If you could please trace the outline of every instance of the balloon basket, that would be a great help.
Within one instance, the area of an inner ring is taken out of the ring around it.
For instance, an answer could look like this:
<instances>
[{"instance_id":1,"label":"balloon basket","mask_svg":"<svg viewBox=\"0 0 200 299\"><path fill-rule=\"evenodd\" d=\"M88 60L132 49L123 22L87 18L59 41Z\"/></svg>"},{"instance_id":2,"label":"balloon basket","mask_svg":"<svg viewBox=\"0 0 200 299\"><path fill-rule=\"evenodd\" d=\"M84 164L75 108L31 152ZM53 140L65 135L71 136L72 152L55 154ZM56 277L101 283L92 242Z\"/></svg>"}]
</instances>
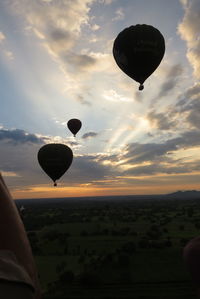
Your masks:
<instances>
[{"instance_id":1,"label":"balloon basket","mask_svg":"<svg viewBox=\"0 0 200 299\"><path fill-rule=\"evenodd\" d=\"M139 89L140 91L144 89L144 85L142 84L140 84Z\"/></svg>"}]
</instances>

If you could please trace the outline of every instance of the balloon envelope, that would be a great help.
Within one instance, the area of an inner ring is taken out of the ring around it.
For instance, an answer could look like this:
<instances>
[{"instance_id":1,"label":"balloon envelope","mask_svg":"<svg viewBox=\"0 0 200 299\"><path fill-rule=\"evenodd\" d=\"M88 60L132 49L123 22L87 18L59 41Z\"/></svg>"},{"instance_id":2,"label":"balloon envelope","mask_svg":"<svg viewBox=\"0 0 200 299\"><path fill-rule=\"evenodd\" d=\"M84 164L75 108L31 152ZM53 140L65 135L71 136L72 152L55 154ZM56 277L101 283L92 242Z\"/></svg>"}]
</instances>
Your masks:
<instances>
[{"instance_id":1,"label":"balloon envelope","mask_svg":"<svg viewBox=\"0 0 200 299\"><path fill-rule=\"evenodd\" d=\"M71 149L67 146L63 144L47 144L43 146L42 146L38 152L38 161L41 167L48 176L55 182L67 171L71 164L73 159L73 153Z\"/></svg>"},{"instance_id":2,"label":"balloon envelope","mask_svg":"<svg viewBox=\"0 0 200 299\"><path fill-rule=\"evenodd\" d=\"M165 41L163 36L160 31L152 26L144 24L137 24L137 25L126 28L121 32L119 33L114 42L113 49L113 55L116 62L120 69L133 79L141 84L139 90L142 90L144 81L152 74L159 65L164 55L165 51Z\"/></svg>"},{"instance_id":3,"label":"balloon envelope","mask_svg":"<svg viewBox=\"0 0 200 299\"><path fill-rule=\"evenodd\" d=\"M80 129L82 125L81 121L78 119L70 119L67 124L67 125L69 129L74 135L75 136Z\"/></svg>"}]
</instances>

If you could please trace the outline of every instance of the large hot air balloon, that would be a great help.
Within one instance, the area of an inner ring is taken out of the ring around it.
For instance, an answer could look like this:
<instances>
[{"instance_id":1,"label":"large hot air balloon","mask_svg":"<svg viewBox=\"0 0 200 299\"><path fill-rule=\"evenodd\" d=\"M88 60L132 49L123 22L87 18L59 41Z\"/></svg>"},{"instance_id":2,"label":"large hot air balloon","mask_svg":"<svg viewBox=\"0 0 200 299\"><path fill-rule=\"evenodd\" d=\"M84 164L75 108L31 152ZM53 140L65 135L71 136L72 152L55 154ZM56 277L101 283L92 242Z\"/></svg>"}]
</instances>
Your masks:
<instances>
[{"instance_id":1,"label":"large hot air balloon","mask_svg":"<svg viewBox=\"0 0 200 299\"><path fill-rule=\"evenodd\" d=\"M82 125L81 121L78 119L70 119L67 124L67 125L69 129L74 135L74 137L75 137L77 133L80 129Z\"/></svg>"},{"instance_id":2,"label":"large hot air balloon","mask_svg":"<svg viewBox=\"0 0 200 299\"><path fill-rule=\"evenodd\" d=\"M133 79L140 83L139 91L144 88L143 84L146 79L154 72L159 65L164 55L165 49L165 41L163 36L160 31L152 26L144 24L137 24L137 25L126 28L121 32L119 33L114 42L113 49L113 55L116 62L120 69Z\"/></svg>"},{"instance_id":3,"label":"large hot air balloon","mask_svg":"<svg viewBox=\"0 0 200 299\"><path fill-rule=\"evenodd\" d=\"M67 171L71 164L73 159L73 153L71 149L67 146L63 144L47 144L43 146L42 146L38 152L38 161L41 167L46 173L54 182L54 186L56 186L56 180L57 180Z\"/></svg>"}]
</instances>

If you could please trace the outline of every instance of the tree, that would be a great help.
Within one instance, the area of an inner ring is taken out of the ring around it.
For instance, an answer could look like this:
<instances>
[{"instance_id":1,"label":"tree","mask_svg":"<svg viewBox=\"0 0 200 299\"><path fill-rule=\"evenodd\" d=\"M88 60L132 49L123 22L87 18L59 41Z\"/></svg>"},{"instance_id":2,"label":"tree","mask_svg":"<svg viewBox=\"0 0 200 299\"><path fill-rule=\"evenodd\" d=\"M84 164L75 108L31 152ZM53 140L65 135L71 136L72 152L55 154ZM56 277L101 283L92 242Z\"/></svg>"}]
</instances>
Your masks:
<instances>
[{"instance_id":1,"label":"tree","mask_svg":"<svg viewBox=\"0 0 200 299\"><path fill-rule=\"evenodd\" d=\"M128 242L123 245L121 249L122 251L129 254L133 254L136 250L136 246L134 242L132 241L130 242Z\"/></svg>"},{"instance_id":2,"label":"tree","mask_svg":"<svg viewBox=\"0 0 200 299\"><path fill-rule=\"evenodd\" d=\"M98 285L102 283L102 280L100 276L99 277L97 273L86 271L88 272L84 271L86 272L81 273L78 280L80 284L87 286L89 286Z\"/></svg>"},{"instance_id":3,"label":"tree","mask_svg":"<svg viewBox=\"0 0 200 299\"><path fill-rule=\"evenodd\" d=\"M69 271L66 271L60 274L59 278L59 282L61 282L61 284L69 284L73 283L75 277L73 272L71 270L67 270Z\"/></svg>"}]
</instances>

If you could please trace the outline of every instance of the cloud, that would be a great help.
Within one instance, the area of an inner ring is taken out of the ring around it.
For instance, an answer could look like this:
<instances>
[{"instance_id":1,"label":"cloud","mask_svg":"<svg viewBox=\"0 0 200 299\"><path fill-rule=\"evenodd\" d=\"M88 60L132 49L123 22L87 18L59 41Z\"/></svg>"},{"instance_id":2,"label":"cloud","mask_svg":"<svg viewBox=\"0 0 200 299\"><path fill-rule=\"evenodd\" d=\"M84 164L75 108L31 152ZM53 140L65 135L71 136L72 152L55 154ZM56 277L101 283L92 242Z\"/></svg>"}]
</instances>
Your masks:
<instances>
[{"instance_id":1,"label":"cloud","mask_svg":"<svg viewBox=\"0 0 200 299\"><path fill-rule=\"evenodd\" d=\"M166 141L167 142L159 143L148 143L144 144L136 143L132 143L128 145L124 148L124 155L122 156L122 160L125 160L124 164L128 164L141 163L146 162L159 161L163 159L169 161L170 159L171 158L167 155L178 150L181 148L188 148L200 145L200 133L197 129L192 131L187 131L183 133L180 137L173 138Z\"/></svg>"},{"instance_id":2,"label":"cloud","mask_svg":"<svg viewBox=\"0 0 200 299\"><path fill-rule=\"evenodd\" d=\"M70 174L69 181L71 182L80 184L81 183L91 183L94 181L100 180L108 178L113 175L116 174L116 169L115 172L113 167L109 165L105 165L98 161L99 155L97 154L95 155L88 155L76 156L73 162L72 166L70 170Z\"/></svg>"},{"instance_id":3,"label":"cloud","mask_svg":"<svg viewBox=\"0 0 200 299\"><path fill-rule=\"evenodd\" d=\"M19 129L15 129L9 130L1 127L0 132L0 145L1 149L0 162L0 171L3 172L7 179L8 184L12 184L12 189L21 189L27 186L32 186L37 185L48 184L50 180L40 167L37 160L37 153L41 146L46 143L66 143L70 146L75 147L79 146L79 143L70 140L62 140L55 136L41 136L29 133ZM71 184L92 183L93 181L104 180L114 172L110 165L104 165L101 160L102 156L101 154L87 155L76 155L74 152L74 157L72 165L65 175ZM85 134L84 138L94 137L98 135L98 133L93 132L89 132Z\"/></svg>"},{"instance_id":4,"label":"cloud","mask_svg":"<svg viewBox=\"0 0 200 299\"><path fill-rule=\"evenodd\" d=\"M100 26L96 24L93 24L91 27L92 30L95 31L99 30Z\"/></svg>"},{"instance_id":5,"label":"cloud","mask_svg":"<svg viewBox=\"0 0 200 299\"><path fill-rule=\"evenodd\" d=\"M198 99L200 95L200 84L198 83L191 87L190 87L180 94L177 99L178 100L174 108L179 111L182 112L183 112L187 111L191 109L193 100Z\"/></svg>"},{"instance_id":6,"label":"cloud","mask_svg":"<svg viewBox=\"0 0 200 299\"><path fill-rule=\"evenodd\" d=\"M14 58L14 54L10 51L7 50L5 51L4 52L6 56L9 60L13 60Z\"/></svg>"},{"instance_id":7,"label":"cloud","mask_svg":"<svg viewBox=\"0 0 200 299\"><path fill-rule=\"evenodd\" d=\"M167 70L166 76L166 80L164 82L161 86L160 91L157 97L160 98L167 95L167 94L175 88L183 72L183 69L181 65L180 64L176 64L176 65L171 66L171 68Z\"/></svg>"},{"instance_id":8,"label":"cloud","mask_svg":"<svg viewBox=\"0 0 200 299\"><path fill-rule=\"evenodd\" d=\"M75 98L77 99L77 102L78 100L81 104L85 105L90 106L92 105L91 102L85 99L85 98L86 97L81 94L77 94Z\"/></svg>"},{"instance_id":9,"label":"cloud","mask_svg":"<svg viewBox=\"0 0 200 299\"><path fill-rule=\"evenodd\" d=\"M200 110L200 83L196 83L195 85L187 89L181 96L181 100L176 104L176 109L177 107L179 111L182 116L185 115L185 118L188 123L193 127L197 128L198 130L200 127L200 120L199 116Z\"/></svg>"},{"instance_id":10,"label":"cloud","mask_svg":"<svg viewBox=\"0 0 200 299\"><path fill-rule=\"evenodd\" d=\"M13 60L14 59L14 55L12 51L8 50L4 47L2 48L4 48L3 51L4 55L10 60ZM0 45L3 44L3 43L6 39L6 37L3 32L0 31Z\"/></svg>"},{"instance_id":11,"label":"cloud","mask_svg":"<svg viewBox=\"0 0 200 299\"><path fill-rule=\"evenodd\" d=\"M65 85L63 88L70 98L79 101L83 104L90 105L89 100L78 96L83 94L87 80L93 81L93 87L87 87L93 95L95 87L101 85L100 80L94 80L93 76L103 72L103 76L116 72L116 68L107 40L104 46L102 52L89 49L91 37L95 31L99 29L99 25L93 23L93 16L90 16L90 10L92 5L97 0L77 0L71 1L67 0L51 1L45 1L37 0L35 1L23 0L8 1L13 13L18 14L24 19L25 24L25 28L29 27L29 34L32 32L37 36L38 40L44 47L52 58L58 65L65 77ZM106 0L105 4L110 2Z\"/></svg>"},{"instance_id":12,"label":"cloud","mask_svg":"<svg viewBox=\"0 0 200 299\"><path fill-rule=\"evenodd\" d=\"M176 120L174 118L174 120L172 119L173 115L169 115L166 113L157 113L157 112L153 110L154 111L150 111L147 115L147 119L149 120L153 127L154 127L160 130L173 130L175 128L176 124Z\"/></svg>"},{"instance_id":13,"label":"cloud","mask_svg":"<svg viewBox=\"0 0 200 299\"><path fill-rule=\"evenodd\" d=\"M34 1L24 0L6 0L12 10L12 13L17 14L24 20L24 31L30 35L32 33L36 35L38 39L38 44L43 46L53 60L58 66L64 77L63 84L63 89L69 98L79 102L84 105L92 105L85 92L86 88L90 94L90 98L94 98L96 90L102 85L103 80L98 80L101 74L104 80L111 80L110 74L116 73L116 67L108 43L113 41L104 40L104 35L100 38L103 52L95 50L100 48L90 43L92 35L101 28L94 21L94 17L90 15L91 6L98 0L74 0L44 1L38 0ZM99 41L95 34L95 42ZM92 80L92 86L87 82ZM109 1L105 1L104 4L109 4ZM29 28L28 32L26 28Z\"/></svg>"},{"instance_id":14,"label":"cloud","mask_svg":"<svg viewBox=\"0 0 200 299\"><path fill-rule=\"evenodd\" d=\"M194 70L194 74L197 79L199 79L200 77L200 40L199 36L200 20L200 9L199 0L189 0L187 1L182 1L183 6L185 11L185 14L182 21L179 25L178 28L178 32L183 40L185 40L187 45L187 57Z\"/></svg>"},{"instance_id":15,"label":"cloud","mask_svg":"<svg viewBox=\"0 0 200 299\"><path fill-rule=\"evenodd\" d=\"M115 1L117 0L99 0L99 2L104 4L107 5L108 5L114 2Z\"/></svg>"},{"instance_id":16,"label":"cloud","mask_svg":"<svg viewBox=\"0 0 200 299\"><path fill-rule=\"evenodd\" d=\"M83 26L86 25L93 31L99 29L99 26L95 24L92 26L89 25L89 15L90 7L96 0L80 0L68 1L64 0L56 1L48 1L42 2L38 0L31 2L28 0L16 0L14 3L10 0L10 5L13 9L13 11L17 12L22 16L26 18L25 20L46 47L53 58L57 58L57 62L61 63L64 70L72 73L82 71L90 70L93 65L97 63L98 57L101 62L99 66L103 64L102 59L104 54L100 55L100 53L91 53L87 51L84 53L78 53L73 49L82 41L81 36L81 31ZM86 44L86 46L88 41L84 40ZM98 67L94 69L97 71Z\"/></svg>"},{"instance_id":17,"label":"cloud","mask_svg":"<svg viewBox=\"0 0 200 299\"><path fill-rule=\"evenodd\" d=\"M81 145L77 142L73 141L69 141L67 142L70 146L75 147L77 147Z\"/></svg>"},{"instance_id":18,"label":"cloud","mask_svg":"<svg viewBox=\"0 0 200 299\"><path fill-rule=\"evenodd\" d=\"M187 97L191 98L195 98L200 96L200 83L198 83L188 89L185 95Z\"/></svg>"},{"instance_id":19,"label":"cloud","mask_svg":"<svg viewBox=\"0 0 200 299\"><path fill-rule=\"evenodd\" d=\"M87 139L93 137L95 137L99 134L95 132L87 132L89 133L85 133L82 137L82 139Z\"/></svg>"},{"instance_id":20,"label":"cloud","mask_svg":"<svg viewBox=\"0 0 200 299\"><path fill-rule=\"evenodd\" d=\"M64 57L64 61L66 59L67 62L72 69L74 71L78 72L83 71L87 71L94 66L97 62L97 60L93 57L90 55L83 54L85 55L78 54L72 53L74 54L70 54Z\"/></svg>"},{"instance_id":21,"label":"cloud","mask_svg":"<svg viewBox=\"0 0 200 299\"><path fill-rule=\"evenodd\" d=\"M75 170L71 169L72 181L73 181L75 177L82 182L89 182L93 185L93 182L97 183L97 181L103 179L106 183L106 180L121 178L125 184L126 182L126 176L151 176L157 174L185 174L200 170L200 159L195 161L195 158L189 161L183 157L181 158L175 158L174 153L178 153L180 150L194 148L200 145L200 133L198 130L194 130L183 133L180 137L173 138L162 143L146 143L148 144L133 143L128 145L117 154L102 154L78 156L76 159ZM81 179L82 174L85 173L85 177Z\"/></svg>"},{"instance_id":22,"label":"cloud","mask_svg":"<svg viewBox=\"0 0 200 299\"><path fill-rule=\"evenodd\" d=\"M11 190L22 190L27 187L32 188L33 186L46 185L51 186L52 182L50 178L46 175L39 165L37 159L37 154L39 149L41 145L27 143L21 144L17 144L14 148L13 144L8 143L4 143L0 141L1 150L0 163L1 167L0 170L6 174L8 185L11 185ZM68 170L64 175L60 181L65 184L66 181L71 186L77 186L84 183L95 184L99 181L107 180L114 175L114 169L109 165L105 165L98 161L98 154L96 155L74 155L72 164Z\"/></svg>"},{"instance_id":23,"label":"cloud","mask_svg":"<svg viewBox=\"0 0 200 299\"><path fill-rule=\"evenodd\" d=\"M29 143L40 144L44 143L44 139L43 139L39 137L35 134L31 134L24 131L25 130L15 129L10 130L6 129L0 129L0 141L5 141L9 142L13 144L18 144Z\"/></svg>"},{"instance_id":24,"label":"cloud","mask_svg":"<svg viewBox=\"0 0 200 299\"><path fill-rule=\"evenodd\" d=\"M128 145L127 145L125 149L126 154L122 157L127 161L124 163L129 164L140 163L149 161L158 160L169 151L176 150L177 148L175 143L169 143L171 144L165 143L160 143L162 144L156 143L149 143L145 144L133 143Z\"/></svg>"},{"instance_id":25,"label":"cloud","mask_svg":"<svg viewBox=\"0 0 200 299\"><path fill-rule=\"evenodd\" d=\"M188 115L187 120L192 126L198 129L200 129L200 116L199 118L200 112L200 104L199 99L194 101L193 102L190 106L191 110Z\"/></svg>"},{"instance_id":26,"label":"cloud","mask_svg":"<svg viewBox=\"0 0 200 299\"><path fill-rule=\"evenodd\" d=\"M112 21L116 21L123 20L125 16L124 11L123 13L123 8L118 8L115 12L115 16L112 20Z\"/></svg>"},{"instance_id":27,"label":"cloud","mask_svg":"<svg viewBox=\"0 0 200 299\"><path fill-rule=\"evenodd\" d=\"M177 165L171 166L169 163L169 165L166 163L152 163L151 165L147 165L143 166L133 167L127 170L123 173L124 175L143 176L143 175L146 176L158 174L173 174L190 173L190 172L195 169L191 169L191 164L187 166L188 165Z\"/></svg>"},{"instance_id":28,"label":"cloud","mask_svg":"<svg viewBox=\"0 0 200 299\"><path fill-rule=\"evenodd\" d=\"M103 96L106 100L116 102L131 102L134 101L130 98L123 95L117 93L115 90L111 89L109 90L104 91Z\"/></svg>"},{"instance_id":29,"label":"cloud","mask_svg":"<svg viewBox=\"0 0 200 299\"><path fill-rule=\"evenodd\" d=\"M3 32L0 31L0 44L4 39L5 41L5 34L4 36Z\"/></svg>"},{"instance_id":30,"label":"cloud","mask_svg":"<svg viewBox=\"0 0 200 299\"><path fill-rule=\"evenodd\" d=\"M88 14L90 10L90 6L95 0L80 0L68 1L64 0L56 1L43 1L35 0L37 1L21 0L16 0L14 1L8 1L14 13L21 15L32 29L35 34L40 38L42 43L49 49L49 53L55 57L60 58L62 53L68 54L75 44L75 43L79 41L80 32L83 25L89 24L89 18Z\"/></svg>"},{"instance_id":31,"label":"cloud","mask_svg":"<svg viewBox=\"0 0 200 299\"><path fill-rule=\"evenodd\" d=\"M63 53L72 48L75 42L75 38L72 33L69 32L69 31L57 28L53 29L52 30L48 36L48 46L56 55L60 55L58 54Z\"/></svg>"},{"instance_id":32,"label":"cloud","mask_svg":"<svg viewBox=\"0 0 200 299\"><path fill-rule=\"evenodd\" d=\"M43 1L35 0L37 1L22 0L18 0L12 1L8 1L14 12L26 17L26 21L34 28L41 32L45 39L49 39L52 35L55 29L62 30L64 34L64 32L70 32L76 36L80 33L82 25L87 24L89 19L88 14L90 7L89 7L95 0L78 0L70 1L66 0L54 1Z\"/></svg>"},{"instance_id":33,"label":"cloud","mask_svg":"<svg viewBox=\"0 0 200 299\"><path fill-rule=\"evenodd\" d=\"M73 162L70 168L62 178L60 182L66 182L72 186L76 186L83 184L97 185L103 187L108 185L113 186L114 182L125 185L130 183L127 177L136 176L149 176L162 174L182 174L191 173L195 171L200 171L200 160L189 160L182 158L175 158L174 153L178 153L179 150L185 148L194 148L200 145L200 134L199 130L192 130L184 133L180 136L166 141L162 143L148 143L144 144L138 143L133 143L129 144L115 154L105 153L78 155L74 154ZM51 181L39 166L37 159L37 153L42 144L53 142L55 137L51 136L39 136L27 133L19 129L11 130L1 129L0 136L1 155L0 158L1 171L5 172L7 182L12 186L12 190L21 189L32 186L43 185L51 185ZM90 136L95 137L96 132L87 132L85 138ZM66 142L71 146L70 142Z\"/></svg>"}]
</instances>

